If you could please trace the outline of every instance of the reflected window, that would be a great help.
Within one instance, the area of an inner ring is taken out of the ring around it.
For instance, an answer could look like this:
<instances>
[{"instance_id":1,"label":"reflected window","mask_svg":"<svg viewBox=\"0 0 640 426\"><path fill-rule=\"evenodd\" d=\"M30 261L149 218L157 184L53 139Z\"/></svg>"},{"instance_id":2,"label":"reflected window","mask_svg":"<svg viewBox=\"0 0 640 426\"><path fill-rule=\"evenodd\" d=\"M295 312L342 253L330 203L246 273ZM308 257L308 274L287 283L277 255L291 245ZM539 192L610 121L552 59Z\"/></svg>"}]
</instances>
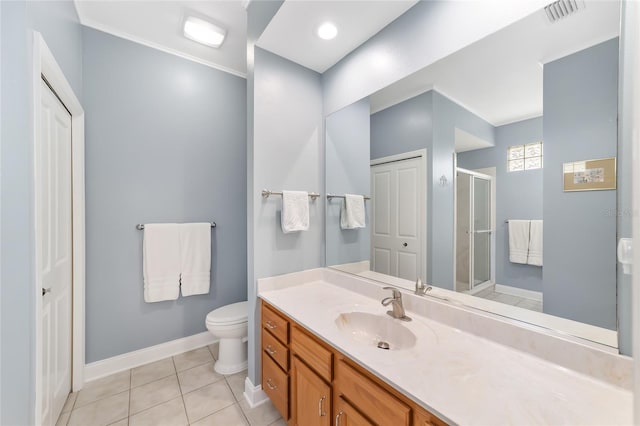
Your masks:
<instances>
[{"instance_id":1,"label":"reflected window","mask_svg":"<svg viewBox=\"0 0 640 426\"><path fill-rule=\"evenodd\" d=\"M508 149L507 157L508 161L508 170L509 172L539 169L543 167L543 142L535 142L527 144L510 146Z\"/></svg>"}]
</instances>

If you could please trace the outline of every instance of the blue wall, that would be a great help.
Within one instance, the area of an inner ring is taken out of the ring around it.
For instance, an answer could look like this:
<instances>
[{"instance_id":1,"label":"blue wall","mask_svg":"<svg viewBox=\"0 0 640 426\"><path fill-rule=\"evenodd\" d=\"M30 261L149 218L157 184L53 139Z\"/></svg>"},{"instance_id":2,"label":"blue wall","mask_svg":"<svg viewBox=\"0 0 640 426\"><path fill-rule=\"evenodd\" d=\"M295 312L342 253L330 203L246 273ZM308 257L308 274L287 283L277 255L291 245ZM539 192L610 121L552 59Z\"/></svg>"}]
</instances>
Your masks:
<instances>
[{"instance_id":1,"label":"blue wall","mask_svg":"<svg viewBox=\"0 0 640 426\"><path fill-rule=\"evenodd\" d=\"M507 150L509 146L541 141L543 136L543 118L539 117L502 126L495 127L495 147L465 152L458 154L458 166L469 170L491 167L496 167L496 225L495 229L496 249L496 283L504 285L542 292L542 282L543 268L529 265L514 264L509 261L508 229L505 221L511 219L543 219L543 173L545 169L541 169L518 172L507 172ZM545 258L545 262L552 262L553 258Z\"/></svg>"},{"instance_id":2,"label":"blue wall","mask_svg":"<svg viewBox=\"0 0 640 426\"><path fill-rule=\"evenodd\" d=\"M33 216L32 193L33 160L32 143L32 40L30 31L35 30L41 33L77 95L82 101L81 28L72 2L35 2L14 1L0 2L1 28L0 42L1 58L0 82L1 86L1 156L0 179L2 183L0 201L2 261L1 265L0 310L1 335L0 394L0 425L25 425L34 423L34 335L35 285L33 272L34 256L32 221Z\"/></svg>"},{"instance_id":3,"label":"blue wall","mask_svg":"<svg viewBox=\"0 0 640 426\"><path fill-rule=\"evenodd\" d=\"M544 312L616 330L616 191L563 192L562 165L566 162L613 157L617 156L618 68L618 39L616 38L544 65L544 93L543 97L544 119L544 221ZM550 259L563 259L552 263Z\"/></svg>"},{"instance_id":4,"label":"blue wall","mask_svg":"<svg viewBox=\"0 0 640 426\"><path fill-rule=\"evenodd\" d=\"M368 99L357 102L332 114L325 119L326 169L326 192L339 195L354 194L370 195L370 105ZM371 231L369 219L370 203L364 202L367 209L367 228L343 231L340 227L340 212L344 201L338 198L327 202L326 217L326 266L369 260L370 254L370 235Z\"/></svg>"},{"instance_id":5,"label":"blue wall","mask_svg":"<svg viewBox=\"0 0 640 426\"><path fill-rule=\"evenodd\" d=\"M207 313L217 307L246 299L246 81L238 77L94 30L84 28L84 105L86 113L86 204L87 217L86 360L90 362L206 331L204 320ZM142 233L134 228L137 223L210 221L215 220L218 226L212 233L212 277L210 294L148 304L143 301L142 265Z\"/></svg>"},{"instance_id":6,"label":"blue wall","mask_svg":"<svg viewBox=\"0 0 640 426\"><path fill-rule=\"evenodd\" d=\"M453 184L455 140L455 127L493 143L494 133L493 126L436 91L430 91L371 115L371 159L427 148L427 201L428 205L427 226L427 280L430 284L449 289L454 289L453 264L454 266L453 243L454 216L453 211L454 188ZM444 175L448 182L441 186L440 179Z\"/></svg>"}]
</instances>

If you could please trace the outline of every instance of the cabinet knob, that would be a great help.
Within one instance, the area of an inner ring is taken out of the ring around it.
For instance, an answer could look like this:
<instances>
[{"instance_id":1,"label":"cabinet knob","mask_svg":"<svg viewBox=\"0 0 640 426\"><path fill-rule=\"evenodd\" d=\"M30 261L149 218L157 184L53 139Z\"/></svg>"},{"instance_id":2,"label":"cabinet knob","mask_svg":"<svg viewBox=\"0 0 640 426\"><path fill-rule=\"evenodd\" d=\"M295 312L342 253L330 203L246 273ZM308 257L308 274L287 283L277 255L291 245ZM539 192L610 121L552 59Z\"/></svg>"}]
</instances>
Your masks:
<instances>
[{"instance_id":1,"label":"cabinet knob","mask_svg":"<svg viewBox=\"0 0 640 426\"><path fill-rule=\"evenodd\" d=\"M274 355L277 351L273 349L271 345L266 345L268 346L264 349L268 352L269 355Z\"/></svg>"},{"instance_id":2,"label":"cabinet knob","mask_svg":"<svg viewBox=\"0 0 640 426\"><path fill-rule=\"evenodd\" d=\"M277 326L271 321L269 320L265 322L266 327L272 330L277 328Z\"/></svg>"},{"instance_id":3,"label":"cabinet knob","mask_svg":"<svg viewBox=\"0 0 640 426\"><path fill-rule=\"evenodd\" d=\"M336 415L335 420L335 426L339 426L340 422L340 418L343 414L343 412L341 411Z\"/></svg>"},{"instance_id":4,"label":"cabinet knob","mask_svg":"<svg viewBox=\"0 0 640 426\"><path fill-rule=\"evenodd\" d=\"M278 389L277 388L277 386L272 383L271 379L267 379L266 383L268 388L272 390Z\"/></svg>"},{"instance_id":5,"label":"cabinet knob","mask_svg":"<svg viewBox=\"0 0 640 426\"><path fill-rule=\"evenodd\" d=\"M318 415L321 417L326 416L326 412L324 412L323 407L323 403L326 398L326 396L322 396L318 403Z\"/></svg>"}]
</instances>

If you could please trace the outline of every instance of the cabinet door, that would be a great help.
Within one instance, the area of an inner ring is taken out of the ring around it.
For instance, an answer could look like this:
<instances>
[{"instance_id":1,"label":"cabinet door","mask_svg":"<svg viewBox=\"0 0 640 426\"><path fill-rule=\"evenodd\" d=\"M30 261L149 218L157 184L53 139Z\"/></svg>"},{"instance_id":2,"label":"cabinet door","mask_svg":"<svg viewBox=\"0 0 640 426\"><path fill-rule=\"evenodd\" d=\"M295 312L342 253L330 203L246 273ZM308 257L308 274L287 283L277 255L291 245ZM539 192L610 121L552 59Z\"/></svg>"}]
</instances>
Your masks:
<instances>
[{"instance_id":1,"label":"cabinet door","mask_svg":"<svg viewBox=\"0 0 640 426\"><path fill-rule=\"evenodd\" d=\"M341 397L338 397L336 401L335 413L335 426L374 426L374 424L370 422L353 407Z\"/></svg>"},{"instance_id":2,"label":"cabinet door","mask_svg":"<svg viewBox=\"0 0 640 426\"><path fill-rule=\"evenodd\" d=\"M296 426L330 426L331 422L331 388L315 373L310 369L297 357L293 357L292 376L292 397L293 401L292 408L292 417Z\"/></svg>"}]
</instances>

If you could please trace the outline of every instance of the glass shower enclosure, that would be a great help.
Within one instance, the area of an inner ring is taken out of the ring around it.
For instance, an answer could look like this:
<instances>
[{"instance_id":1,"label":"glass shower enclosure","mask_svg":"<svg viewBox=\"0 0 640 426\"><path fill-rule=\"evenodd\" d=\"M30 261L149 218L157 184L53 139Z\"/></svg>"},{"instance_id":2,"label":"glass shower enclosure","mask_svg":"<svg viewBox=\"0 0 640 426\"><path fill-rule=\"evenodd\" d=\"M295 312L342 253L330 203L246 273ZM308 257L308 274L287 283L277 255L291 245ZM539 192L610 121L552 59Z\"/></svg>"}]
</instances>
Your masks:
<instances>
[{"instance_id":1,"label":"glass shower enclosure","mask_svg":"<svg viewBox=\"0 0 640 426\"><path fill-rule=\"evenodd\" d=\"M491 282L491 268L492 264L491 251L493 231L492 226L492 203L491 196L492 180L491 176L464 169L458 168L456 182L456 278L455 287L456 291L473 293L482 289L478 287Z\"/></svg>"}]
</instances>

